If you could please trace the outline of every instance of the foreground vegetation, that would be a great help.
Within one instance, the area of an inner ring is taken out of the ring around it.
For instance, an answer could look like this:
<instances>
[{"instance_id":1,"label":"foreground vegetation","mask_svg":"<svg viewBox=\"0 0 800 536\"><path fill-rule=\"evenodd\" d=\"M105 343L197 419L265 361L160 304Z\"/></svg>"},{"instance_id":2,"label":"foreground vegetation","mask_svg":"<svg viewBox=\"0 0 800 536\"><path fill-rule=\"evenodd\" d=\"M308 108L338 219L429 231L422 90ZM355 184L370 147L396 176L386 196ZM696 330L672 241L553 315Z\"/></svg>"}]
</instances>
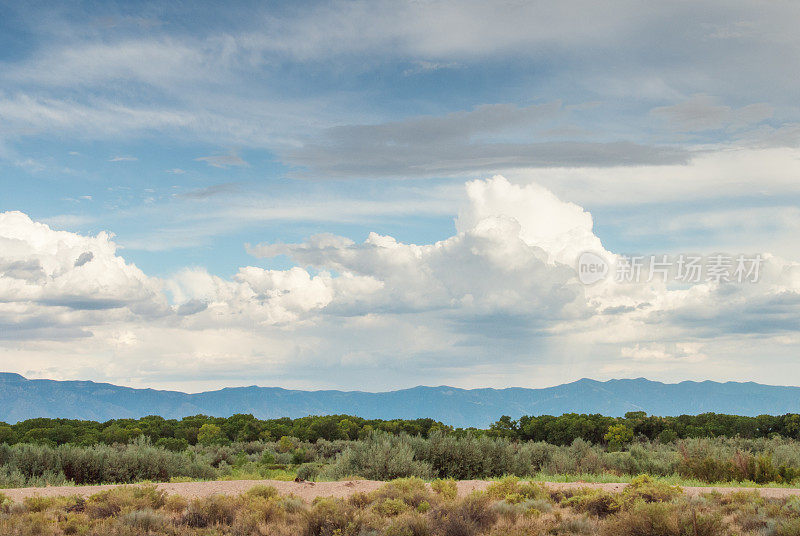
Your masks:
<instances>
[{"instance_id":1,"label":"foreground vegetation","mask_svg":"<svg viewBox=\"0 0 800 536\"><path fill-rule=\"evenodd\" d=\"M362 440L304 441L284 436L277 441L234 442L229 444L200 444L173 451L142 437L126 444L84 446L28 444L0 445L0 487L17 487L72 484L133 483L147 481L234 479L280 479L333 480L357 477L376 480L389 480L401 477L471 479L499 478L505 475L553 480L627 481L638 473L685 484L737 482L746 484L800 485L800 441L776 437L768 439L720 438L683 439L667 442L640 439L619 450L577 439L567 446L482 435L455 435L434 431L427 437L374 432Z\"/></svg>"},{"instance_id":2,"label":"foreground vegetation","mask_svg":"<svg viewBox=\"0 0 800 536\"><path fill-rule=\"evenodd\" d=\"M308 504L293 496L280 496L273 487L259 486L239 496L212 496L189 501L177 495L168 495L152 486L118 488L89 497L29 498L15 505L0 495L0 533L7 535L27 535L58 536L75 534L93 536L148 534L178 536L202 535L323 536L439 536L596 534L622 536L720 536L729 534L791 536L800 535L800 500L796 497L785 499L765 499L750 491L728 495L710 494L690 498L676 488L640 477L619 494L590 489L549 490L541 485L506 477L483 491L459 498L454 481L436 480L429 486L415 478L396 480L371 493L356 493L346 499L320 498Z\"/></svg>"}]
</instances>

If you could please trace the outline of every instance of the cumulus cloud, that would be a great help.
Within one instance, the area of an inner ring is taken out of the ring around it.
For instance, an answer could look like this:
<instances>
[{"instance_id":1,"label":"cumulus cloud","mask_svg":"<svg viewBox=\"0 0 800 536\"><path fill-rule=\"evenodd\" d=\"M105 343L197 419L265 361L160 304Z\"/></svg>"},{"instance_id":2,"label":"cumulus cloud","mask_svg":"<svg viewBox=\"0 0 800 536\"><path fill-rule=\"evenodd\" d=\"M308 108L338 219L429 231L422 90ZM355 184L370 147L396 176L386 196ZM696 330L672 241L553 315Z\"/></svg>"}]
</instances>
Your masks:
<instances>
[{"instance_id":1,"label":"cumulus cloud","mask_svg":"<svg viewBox=\"0 0 800 536\"><path fill-rule=\"evenodd\" d=\"M306 321L308 313L320 310L330 304L338 294L349 296L365 283L347 274L334 279L327 271L313 276L305 269L296 267L286 270L267 270L255 267L243 267L230 281L210 274L201 269L186 269L177 274L166 283L166 287L176 302L181 303L179 314L201 313L190 320L196 324L211 327L215 324L252 324L272 325Z\"/></svg>"},{"instance_id":2,"label":"cumulus cloud","mask_svg":"<svg viewBox=\"0 0 800 536\"><path fill-rule=\"evenodd\" d=\"M248 248L251 254L263 257L285 254L300 264L378 279L383 285L366 301L362 300L360 314L366 314L370 309L417 311L440 309L474 313L523 315L533 322L544 323L583 314L583 290L576 282L572 266L577 256L576 251L601 245L593 234L591 217L577 206L561 202L548 192L538 188L513 186L503 177L468 183L469 207L458 220L456 236L428 245L403 244L392 237L373 233L361 244L334 235L318 235L301 244L263 244ZM561 241L572 240L572 246L565 247Z\"/></svg>"},{"instance_id":3,"label":"cumulus cloud","mask_svg":"<svg viewBox=\"0 0 800 536\"><path fill-rule=\"evenodd\" d=\"M86 329L93 324L124 320L136 317L155 318L166 314L168 307L161 293L158 282L148 277L135 266L126 262L116 254L116 246L107 232L87 237L64 231L55 231L19 212L0 213L0 325L8 338L14 338L85 337L91 333Z\"/></svg>"},{"instance_id":4,"label":"cumulus cloud","mask_svg":"<svg viewBox=\"0 0 800 536\"><path fill-rule=\"evenodd\" d=\"M7 303L20 302L40 302L59 303L76 309L104 307L107 303L134 306L157 303L158 289L146 275L133 265L127 263L116 254L116 247L109 234L104 232L92 237L86 237L63 231L55 231L19 212L0 213L0 259L4 267L0 280L0 300Z\"/></svg>"},{"instance_id":5,"label":"cumulus cloud","mask_svg":"<svg viewBox=\"0 0 800 536\"><path fill-rule=\"evenodd\" d=\"M139 381L151 383L161 373L173 387L184 381L208 385L225 378L253 383L255 377L294 386L352 386L352 373L371 378L378 388L398 387L422 377L441 383L468 385L540 384L568 380L576 367L583 376L587 366L605 375L626 374L638 367L663 377L690 370L711 376L712 368L746 358L731 350L733 340L759 341L779 356L795 345L800 317L800 265L766 254L759 283L703 282L686 286L657 281L623 284L609 279L587 287L578 282L574 263L582 252L591 251L613 262L618 256L606 249L594 232L592 216L579 205L563 201L542 186L516 184L500 176L466 183L466 197L452 236L432 244L411 244L373 232L362 242L331 234L319 234L297 244L267 243L247 247L257 257L289 256L297 266L282 271L247 265L230 278L216 276L201 268L187 268L165 279L151 278L119 256L110 235L84 236L52 229L19 213L0 214L0 313L8 359L25 358L31 369L48 376L48 371L94 371L118 382L132 366ZM395 372L390 379L378 372L388 367ZM72 342L92 338L92 347Z\"/></svg>"}]
</instances>

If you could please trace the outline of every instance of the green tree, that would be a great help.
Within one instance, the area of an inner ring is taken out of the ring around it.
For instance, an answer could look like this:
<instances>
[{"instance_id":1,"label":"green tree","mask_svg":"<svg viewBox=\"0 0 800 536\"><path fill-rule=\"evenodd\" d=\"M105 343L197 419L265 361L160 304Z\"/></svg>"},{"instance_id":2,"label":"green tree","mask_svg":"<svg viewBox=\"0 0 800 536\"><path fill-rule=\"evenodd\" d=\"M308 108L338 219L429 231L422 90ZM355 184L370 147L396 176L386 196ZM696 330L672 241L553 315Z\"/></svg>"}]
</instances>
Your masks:
<instances>
[{"instance_id":1,"label":"green tree","mask_svg":"<svg viewBox=\"0 0 800 536\"><path fill-rule=\"evenodd\" d=\"M7 444L12 444L16 442L16 434L11 426L3 424L0 427L0 444L6 443Z\"/></svg>"},{"instance_id":2,"label":"green tree","mask_svg":"<svg viewBox=\"0 0 800 536\"><path fill-rule=\"evenodd\" d=\"M283 453L289 452L295 448L295 443L290 437L286 436L282 436L278 442L277 447L277 451Z\"/></svg>"},{"instance_id":3,"label":"green tree","mask_svg":"<svg viewBox=\"0 0 800 536\"><path fill-rule=\"evenodd\" d=\"M225 438L220 427L211 423L206 423L201 426L198 432L197 437L199 443L205 445L225 443Z\"/></svg>"},{"instance_id":4,"label":"green tree","mask_svg":"<svg viewBox=\"0 0 800 536\"><path fill-rule=\"evenodd\" d=\"M616 451L621 450L633 440L633 431L623 424L614 424L609 427L607 432L603 439L607 442L609 451Z\"/></svg>"},{"instance_id":5,"label":"green tree","mask_svg":"<svg viewBox=\"0 0 800 536\"><path fill-rule=\"evenodd\" d=\"M504 437L517 437L519 421L512 420L510 416L504 415L496 422L490 425L490 429L493 433L493 435Z\"/></svg>"}]
</instances>

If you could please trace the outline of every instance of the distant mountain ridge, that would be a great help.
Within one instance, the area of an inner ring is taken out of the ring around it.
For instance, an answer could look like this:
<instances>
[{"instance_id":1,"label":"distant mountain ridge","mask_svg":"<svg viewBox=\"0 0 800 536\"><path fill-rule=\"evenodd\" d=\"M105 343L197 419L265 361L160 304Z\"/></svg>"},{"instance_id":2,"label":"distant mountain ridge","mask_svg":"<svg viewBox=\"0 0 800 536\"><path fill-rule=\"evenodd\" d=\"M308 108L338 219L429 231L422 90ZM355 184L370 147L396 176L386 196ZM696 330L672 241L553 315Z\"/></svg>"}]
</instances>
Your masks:
<instances>
[{"instance_id":1,"label":"distant mountain ridge","mask_svg":"<svg viewBox=\"0 0 800 536\"><path fill-rule=\"evenodd\" d=\"M0 421L12 423L35 417L59 417L102 421L114 418L133 418L149 415L177 418L198 414L226 417L236 413L251 413L259 418L297 417L309 415L345 414L384 419L429 417L457 427L485 427L503 415L559 415L572 412L620 416L629 411L643 411L655 415L674 415L710 412L746 415L800 413L800 387L771 386L754 383L695 381L667 384L642 378L601 381L585 379L548 388L462 389L444 386L412 388L378 393L355 391L303 391L269 387L237 387L192 394L148 389L138 389L88 381L29 380L18 374L0 373Z\"/></svg>"}]
</instances>

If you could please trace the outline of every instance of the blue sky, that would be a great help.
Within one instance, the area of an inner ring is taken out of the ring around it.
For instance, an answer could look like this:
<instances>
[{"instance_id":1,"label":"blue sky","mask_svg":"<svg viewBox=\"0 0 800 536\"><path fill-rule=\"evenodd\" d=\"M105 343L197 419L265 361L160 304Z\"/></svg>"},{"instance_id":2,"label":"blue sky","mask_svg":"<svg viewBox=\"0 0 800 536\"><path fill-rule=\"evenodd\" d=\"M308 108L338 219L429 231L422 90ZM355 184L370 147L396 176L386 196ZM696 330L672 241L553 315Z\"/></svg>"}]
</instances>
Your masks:
<instances>
[{"instance_id":1,"label":"blue sky","mask_svg":"<svg viewBox=\"0 0 800 536\"><path fill-rule=\"evenodd\" d=\"M1 368L31 376L92 379L189 390L254 383L308 388L331 387L372 390L436 383L470 386L547 385L586 376L600 378L646 375L655 379L750 379L784 384L798 346L798 246L800 185L800 80L791 73L800 58L797 3L699 2L643 6L634 2L430 2L112 3L0 2L0 212L8 215L0 227ZM561 269L573 269L580 246L608 254L764 253L774 268L762 285L585 289ZM753 366L753 351L782 369ZM612 319L602 312L620 307L635 311ZM75 265L83 249L93 254L89 265Z\"/></svg>"}]
</instances>

